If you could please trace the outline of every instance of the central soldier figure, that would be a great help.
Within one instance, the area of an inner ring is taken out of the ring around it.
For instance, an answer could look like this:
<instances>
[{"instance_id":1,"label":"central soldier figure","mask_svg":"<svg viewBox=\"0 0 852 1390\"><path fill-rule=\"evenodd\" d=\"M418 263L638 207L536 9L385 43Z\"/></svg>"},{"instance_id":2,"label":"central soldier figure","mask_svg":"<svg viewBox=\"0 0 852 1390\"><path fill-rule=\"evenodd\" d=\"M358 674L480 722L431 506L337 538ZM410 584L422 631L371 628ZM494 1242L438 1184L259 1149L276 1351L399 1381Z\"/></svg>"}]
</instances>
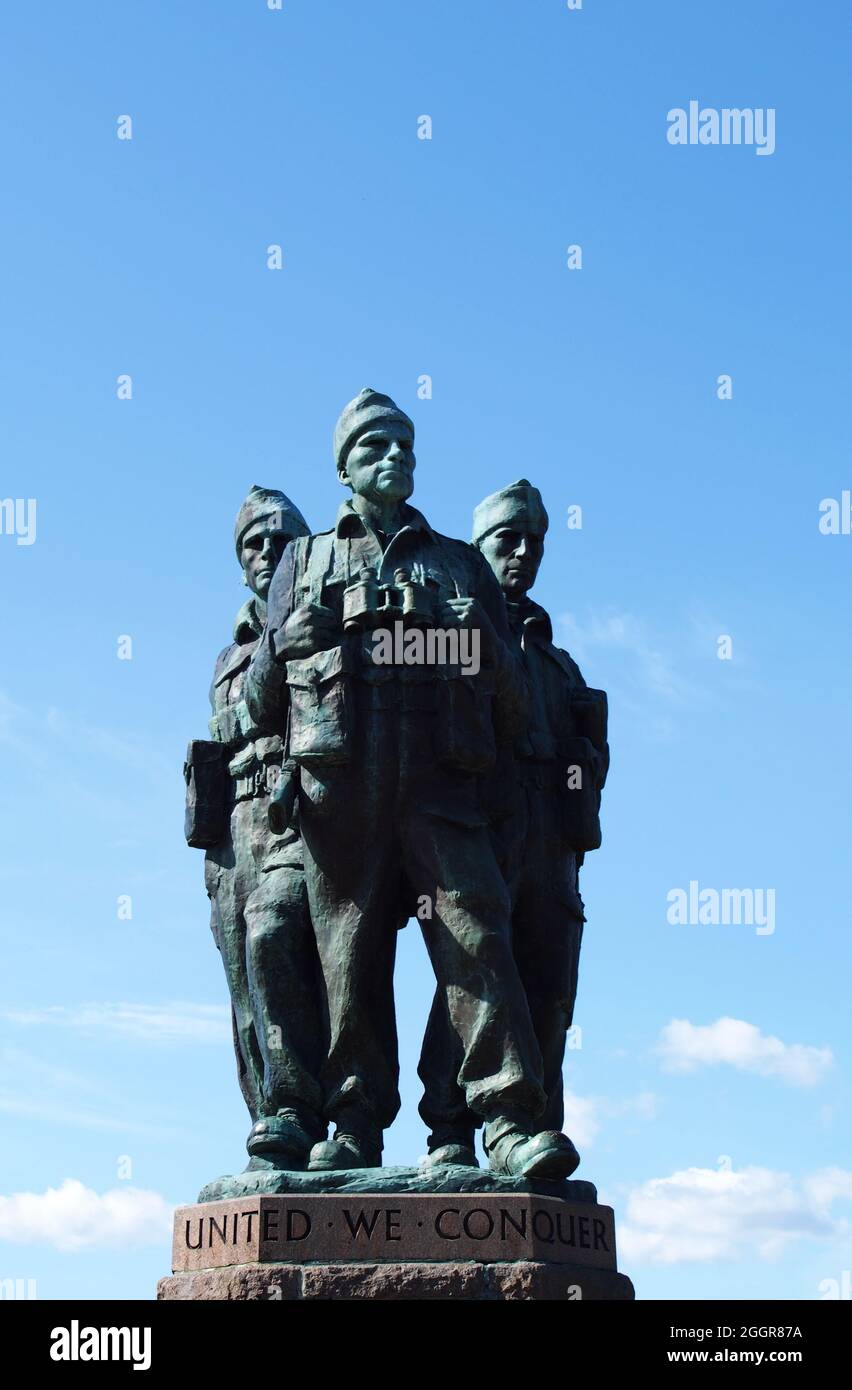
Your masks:
<instances>
[{"instance_id":1,"label":"central soldier figure","mask_svg":"<svg viewBox=\"0 0 852 1390\"><path fill-rule=\"evenodd\" d=\"M246 677L245 697L259 726L280 733L286 721L288 755L298 766L298 800L308 898L328 996L330 1047L322 1074L325 1114L335 1125L334 1139L313 1145L309 1166L317 1170L381 1165L382 1135L399 1110L397 1041L392 999L396 932L416 908L449 1025L459 1042L459 1081L470 1109L484 1120L484 1146L494 1173L560 1179L575 1170L579 1156L565 1134L537 1129L545 1104L541 1056L511 944L509 895L494 854L478 793L478 778L494 764L497 742L520 734L527 716L527 679L511 642L502 592L484 557L469 544L439 535L407 500L413 492L414 425L390 398L367 388L344 408L334 433L338 478L354 495L341 506L333 531L299 538L287 546L269 591L267 628ZM479 634L480 665L476 674L458 664L391 665L374 660L374 629L392 629L394 622L447 629L466 627Z\"/></svg>"}]
</instances>

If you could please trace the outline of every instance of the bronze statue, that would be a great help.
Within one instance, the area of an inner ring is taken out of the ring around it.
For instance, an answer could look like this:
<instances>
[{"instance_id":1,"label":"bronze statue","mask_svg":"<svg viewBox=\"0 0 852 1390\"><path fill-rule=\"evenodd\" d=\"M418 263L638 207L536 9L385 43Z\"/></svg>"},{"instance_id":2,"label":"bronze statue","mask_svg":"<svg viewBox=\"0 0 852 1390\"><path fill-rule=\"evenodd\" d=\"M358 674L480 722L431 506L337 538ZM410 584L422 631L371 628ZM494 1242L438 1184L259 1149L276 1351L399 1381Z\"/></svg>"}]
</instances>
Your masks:
<instances>
[{"instance_id":1,"label":"bronze statue","mask_svg":"<svg viewBox=\"0 0 852 1390\"><path fill-rule=\"evenodd\" d=\"M247 1148L255 1162L289 1159L303 1121L310 1127L310 1137L295 1149L297 1161L328 1128L321 1122L317 1077L323 1046L322 1011L318 966L308 914L297 829L291 818L272 832L268 807L284 782L282 734L265 732L254 724L242 695L246 673L266 622L266 600L273 574L287 543L310 532L300 512L282 492L254 486L241 507L235 525L235 548L251 596L237 615L233 641L217 658L211 690L210 742L192 742L185 770L188 788L186 833L190 844L205 849L205 881L211 904L211 928L223 960L231 1001L234 1043L241 1089L253 1122ZM280 900L271 923L264 889L271 879L281 886ZM287 966L300 982L291 979L286 1006L277 1004ZM301 1085L282 1086L281 1073L297 1071ZM305 1112L294 1126L291 1113L295 1106ZM304 1054L305 1064L292 1062Z\"/></svg>"},{"instance_id":2,"label":"bronze statue","mask_svg":"<svg viewBox=\"0 0 852 1390\"><path fill-rule=\"evenodd\" d=\"M510 903L480 798L480 777L494 765L498 744L521 734L528 716L526 678L510 632L500 588L483 556L470 545L438 534L410 504L415 463L413 423L388 397L367 388L343 410L335 431L334 450L339 480L354 494L340 509L334 530L298 539L287 548L269 591L269 623L246 677L246 697L254 721L271 735L288 730L288 754L299 765L298 800L308 898L328 999L330 1039L322 1074L325 1116L335 1124L335 1137L314 1147L309 1166L321 1169L380 1165L383 1132L399 1108L396 1034L391 1005L396 931L416 903L429 908L418 913L448 1024L460 1043L458 1081L469 1107L484 1123L484 1143L493 1172L519 1176L565 1177L579 1161L570 1139L537 1123L546 1103L540 1052L510 939ZM374 660L376 628L407 621L411 628L468 629L479 637L477 672L456 662L386 665ZM417 593L406 614L405 585L413 583Z\"/></svg>"},{"instance_id":3,"label":"bronze statue","mask_svg":"<svg viewBox=\"0 0 852 1390\"><path fill-rule=\"evenodd\" d=\"M572 1022L584 917L577 874L585 852L600 845L599 805L608 765L606 696L588 687L570 655L554 645L550 618L544 609L528 597L541 564L548 519L539 490L523 479L487 497L474 511L473 542L487 560L503 590L510 627L529 678L531 701L527 724L513 742L504 744L494 769L484 777L483 800L512 903L512 943L542 1056L546 1105L541 1122L546 1129L561 1129L564 1114L562 1072L566 1035ZM428 1167L449 1163L476 1163L473 1146L477 1116L470 1111L457 1081L459 1048L436 994L418 1069L426 1089L419 1111L430 1129Z\"/></svg>"},{"instance_id":4,"label":"bronze statue","mask_svg":"<svg viewBox=\"0 0 852 1390\"><path fill-rule=\"evenodd\" d=\"M252 1117L250 1167L314 1173L380 1167L384 1132L400 1108L393 978L397 930L413 915L421 925L437 986L420 1068L427 1090L420 1110L431 1129L428 1168L475 1167L474 1130L479 1124L494 1179L559 1180L573 1172L580 1159L562 1124L561 1064L574 1001L583 917L577 874L584 852L599 843L598 805L608 761L605 696L587 688L573 660L553 644L548 614L526 597L540 565L547 519L539 492L524 480L486 499L476 510L473 545L440 534L412 505L414 424L390 398L367 387L344 408L333 434L338 479L351 493L330 530L312 534L284 495L253 489L238 519L237 549L254 596L214 676L213 743L193 743L188 766L188 838L207 849L207 881L232 1001L241 1083Z\"/></svg>"}]
</instances>

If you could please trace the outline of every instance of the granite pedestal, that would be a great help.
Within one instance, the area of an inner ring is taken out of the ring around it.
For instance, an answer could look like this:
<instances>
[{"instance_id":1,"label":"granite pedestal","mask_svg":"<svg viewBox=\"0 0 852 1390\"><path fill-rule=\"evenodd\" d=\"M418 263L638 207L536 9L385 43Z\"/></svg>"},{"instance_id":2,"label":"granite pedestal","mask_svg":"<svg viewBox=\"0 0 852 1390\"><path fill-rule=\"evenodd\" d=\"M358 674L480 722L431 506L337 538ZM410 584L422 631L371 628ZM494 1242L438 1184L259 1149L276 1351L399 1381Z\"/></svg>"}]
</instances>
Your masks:
<instances>
[{"instance_id":1,"label":"granite pedestal","mask_svg":"<svg viewBox=\"0 0 852 1390\"><path fill-rule=\"evenodd\" d=\"M447 1168L427 1175L412 1169L365 1169L329 1174L246 1173L209 1184L196 1205L179 1208L175 1215L172 1275L160 1281L158 1298L172 1300L454 1299L485 1301L552 1299L571 1301L633 1298L630 1279L617 1272L613 1209L597 1203L594 1185L585 1182L527 1183L474 1169Z\"/></svg>"}]
</instances>

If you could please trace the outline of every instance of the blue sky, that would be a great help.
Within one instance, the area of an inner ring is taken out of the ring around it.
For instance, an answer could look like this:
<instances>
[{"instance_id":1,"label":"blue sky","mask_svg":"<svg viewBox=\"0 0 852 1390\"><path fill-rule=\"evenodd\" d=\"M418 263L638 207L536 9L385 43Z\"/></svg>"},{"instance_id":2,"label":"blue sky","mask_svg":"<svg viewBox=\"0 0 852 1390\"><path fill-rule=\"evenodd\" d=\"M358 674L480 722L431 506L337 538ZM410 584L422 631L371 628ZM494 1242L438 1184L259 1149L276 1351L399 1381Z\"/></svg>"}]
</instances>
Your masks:
<instances>
[{"instance_id":1,"label":"blue sky","mask_svg":"<svg viewBox=\"0 0 852 1390\"><path fill-rule=\"evenodd\" d=\"M233 0L63 5L5 7L0 102L5 194L0 498L37 499L35 544L0 534L0 673L2 982L0 986L0 1278L36 1279L39 1297L149 1297L169 1265L169 1209L242 1162L247 1119L235 1082L220 961L209 934L201 855L183 846L181 766L186 739L205 735L209 676L243 596L230 538L234 513L252 482L285 488L317 530L329 525L341 497L330 439L338 409L366 383L391 393L415 418L419 442L415 501L443 532L467 537L473 505L492 488L526 475L542 489L552 522L537 594L590 683L610 691L612 770L605 796L604 845L583 871L588 916L577 1011L583 1045L567 1055L570 1128L585 1157L580 1171L616 1209L621 1258L641 1297L818 1299L852 1266L849 981L849 583L852 537L819 533L819 502L850 489L848 77L852 40L845 3L651 0L417 3ZM414 1069L433 979L414 925L401 935L398 983L404 1110L388 1137L386 1162L411 1163L425 1148ZM669 145L666 113L689 104L776 109L776 149ZM703 888L775 889L775 927L669 924L666 895L695 881ZM116 399L118 375L131 374L133 400ZM266 268L271 244L283 247L283 270ZM116 138L119 116L132 116L133 140ZM582 270L566 268L570 244L582 245ZM119 896L131 895L132 920L118 920ZM719 375L732 377L732 399L717 398ZM132 637L132 660L117 659L120 636ZM582 530L566 526L571 505L582 506ZM432 116L432 140L416 138L423 114ZM421 375L432 376L432 399L417 399Z\"/></svg>"}]
</instances>

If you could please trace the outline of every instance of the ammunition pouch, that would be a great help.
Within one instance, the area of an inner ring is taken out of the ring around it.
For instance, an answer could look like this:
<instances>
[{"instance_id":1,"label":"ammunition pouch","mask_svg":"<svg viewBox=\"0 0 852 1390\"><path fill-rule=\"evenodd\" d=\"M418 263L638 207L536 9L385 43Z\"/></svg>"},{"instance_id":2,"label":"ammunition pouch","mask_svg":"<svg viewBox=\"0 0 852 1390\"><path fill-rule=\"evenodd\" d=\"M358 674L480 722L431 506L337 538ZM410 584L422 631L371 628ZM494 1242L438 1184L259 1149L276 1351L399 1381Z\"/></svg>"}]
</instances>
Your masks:
<instances>
[{"instance_id":1,"label":"ammunition pouch","mask_svg":"<svg viewBox=\"0 0 852 1390\"><path fill-rule=\"evenodd\" d=\"M565 769L565 789L563 797L563 832L567 843L579 853L599 848L602 838L600 820L601 790L605 781L609 759L607 739L608 709L606 692L588 687L581 687L571 692L568 721L570 733L560 740L559 753Z\"/></svg>"},{"instance_id":2,"label":"ammunition pouch","mask_svg":"<svg viewBox=\"0 0 852 1390\"><path fill-rule=\"evenodd\" d=\"M436 759L445 767L470 773L484 773L494 766L496 759L496 745L492 712L493 696L487 673L482 671L475 676L447 675L438 667L436 714L434 743Z\"/></svg>"},{"instance_id":3,"label":"ammunition pouch","mask_svg":"<svg viewBox=\"0 0 852 1390\"><path fill-rule=\"evenodd\" d=\"M223 743L201 740L193 740L189 743L184 771L186 785L185 836L190 847L210 849L220 844L226 836L229 817L229 804L228 749Z\"/></svg>"},{"instance_id":4,"label":"ammunition pouch","mask_svg":"<svg viewBox=\"0 0 852 1390\"><path fill-rule=\"evenodd\" d=\"M352 686L356 656L349 643L286 662L290 701L288 751L289 756L308 765L339 764L348 762L351 755L354 727L354 694Z\"/></svg>"},{"instance_id":5,"label":"ammunition pouch","mask_svg":"<svg viewBox=\"0 0 852 1390\"><path fill-rule=\"evenodd\" d=\"M566 779L560 802L562 808L561 831L564 841L576 852L588 851L600 847L602 837L599 814L600 796L597 785L598 755L590 740L584 737L566 738L563 744L563 761L559 759Z\"/></svg>"}]
</instances>

